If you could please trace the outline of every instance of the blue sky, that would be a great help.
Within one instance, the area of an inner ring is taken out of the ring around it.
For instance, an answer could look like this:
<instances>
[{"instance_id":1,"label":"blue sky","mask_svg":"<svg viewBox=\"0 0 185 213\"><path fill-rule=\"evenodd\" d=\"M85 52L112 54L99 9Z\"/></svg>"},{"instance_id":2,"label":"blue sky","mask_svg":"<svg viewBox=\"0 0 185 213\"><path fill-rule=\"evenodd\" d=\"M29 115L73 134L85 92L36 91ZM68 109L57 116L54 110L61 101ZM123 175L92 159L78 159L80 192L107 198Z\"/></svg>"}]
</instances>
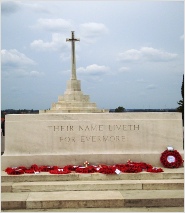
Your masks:
<instances>
[{"instance_id":1,"label":"blue sky","mask_svg":"<svg viewBox=\"0 0 185 213\"><path fill-rule=\"evenodd\" d=\"M58 96L63 95L66 89L66 82L70 79L71 59L71 49L70 42L65 42L71 35L71 31L75 31L75 37L80 38L80 42L76 42L76 57L77 77L81 82L81 88L84 94L90 96L91 102L95 102L99 108L110 109L120 106L127 108L178 108L177 102L181 99L181 89L184 67L184 1L77 1L56 1L52 0L42 1L11 1L3 0L1 4L1 109L49 109L52 103L58 102Z\"/></svg>"}]
</instances>

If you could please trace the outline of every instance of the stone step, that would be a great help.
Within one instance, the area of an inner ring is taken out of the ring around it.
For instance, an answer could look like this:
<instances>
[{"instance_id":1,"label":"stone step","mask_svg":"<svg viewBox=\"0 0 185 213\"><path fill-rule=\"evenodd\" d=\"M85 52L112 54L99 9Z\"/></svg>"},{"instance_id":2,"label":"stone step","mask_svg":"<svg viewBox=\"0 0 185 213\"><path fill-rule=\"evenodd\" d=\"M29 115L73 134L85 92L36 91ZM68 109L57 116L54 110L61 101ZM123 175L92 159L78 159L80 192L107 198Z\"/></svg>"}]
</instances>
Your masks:
<instances>
[{"instance_id":1,"label":"stone step","mask_svg":"<svg viewBox=\"0 0 185 213\"><path fill-rule=\"evenodd\" d=\"M1 200L1 206L2 210L13 209L42 209L42 210L46 209L81 208L125 208L148 207L184 207L184 190L160 190L160 194L158 190L121 190L119 191L73 191L51 192L38 192L6 193L2 193Z\"/></svg>"},{"instance_id":2,"label":"stone step","mask_svg":"<svg viewBox=\"0 0 185 213\"><path fill-rule=\"evenodd\" d=\"M26 182L51 181L82 181L103 180L148 180L177 179L184 179L184 168L180 167L182 168L175 169L171 169L163 168L164 172L160 173L150 173L146 172L136 173L120 173L119 175L115 174L107 175L99 173L92 173L86 174L72 173L63 175L59 175L51 174L47 172L42 172L38 174L31 174L13 175L9 175L4 171L1 172L1 182Z\"/></svg>"},{"instance_id":3,"label":"stone step","mask_svg":"<svg viewBox=\"0 0 185 213\"><path fill-rule=\"evenodd\" d=\"M66 208L52 209L52 212L184 212L184 207L139 207L133 208L135 207L130 208L124 207L126 208ZM26 212L51 212L51 209L26 209ZM13 212L25 212L25 209L14 209ZM12 210L1 210L1 212L12 212Z\"/></svg>"},{"instance_id":4,"label":"stone step","mask_svg":"<svg viewBox=\"0 0 185 213\"><path fill-rule=\"evenodd\" d=\"M1 191L4 192L36 192L61 191L93 191L114 190L180 190L184 189L184 180L182 179L176 179L168 180L170 179L166 180L119 180L97 181L62 181L40 182L21 182L17 183L9 182L8 183L4 182L1 185Z\"/></svg>"}]
</instances>

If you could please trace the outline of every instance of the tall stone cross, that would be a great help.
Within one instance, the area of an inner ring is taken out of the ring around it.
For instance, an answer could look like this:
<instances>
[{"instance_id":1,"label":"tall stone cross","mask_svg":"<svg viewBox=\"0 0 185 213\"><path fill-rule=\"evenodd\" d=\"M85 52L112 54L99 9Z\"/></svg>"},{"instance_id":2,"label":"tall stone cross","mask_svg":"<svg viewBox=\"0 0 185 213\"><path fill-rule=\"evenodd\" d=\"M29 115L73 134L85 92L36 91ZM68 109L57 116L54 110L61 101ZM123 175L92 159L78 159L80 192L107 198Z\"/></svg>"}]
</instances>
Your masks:
<instances>
[{"instance_id":1,"label":"tall stone cross","mask_svg":"<svg viewBox=\"0 0 185 213\"><path fill-rule=\"evenodd\" d=\"M71 38L67 38L66 41L66 42L69 41L71 42L71 52L72 56L71 61L72 64L71 77L72 80L77 80L76 73L76 65L75 50L75 41L80 41L80 39L76 39L74 36L74 31L71 31Z\"/></svg>"}]
</instances>

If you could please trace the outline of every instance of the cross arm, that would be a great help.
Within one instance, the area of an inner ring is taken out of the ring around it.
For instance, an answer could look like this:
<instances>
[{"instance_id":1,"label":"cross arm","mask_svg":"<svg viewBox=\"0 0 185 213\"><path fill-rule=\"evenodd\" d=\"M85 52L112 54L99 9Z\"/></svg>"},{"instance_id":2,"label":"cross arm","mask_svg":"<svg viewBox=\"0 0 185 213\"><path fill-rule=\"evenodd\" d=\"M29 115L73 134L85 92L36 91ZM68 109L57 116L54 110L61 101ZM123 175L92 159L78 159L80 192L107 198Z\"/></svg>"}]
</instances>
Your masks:
<instances>
[{"instance_id":1,"label":"cross arm","mask_svg":"<svg viewBox=\"0 0 185 213\"><path fill-rule=\"evenodd\" d=\"M80 41L80 39L68 39L67 37L66 41Z\"/></svg>"}]
</instances>

